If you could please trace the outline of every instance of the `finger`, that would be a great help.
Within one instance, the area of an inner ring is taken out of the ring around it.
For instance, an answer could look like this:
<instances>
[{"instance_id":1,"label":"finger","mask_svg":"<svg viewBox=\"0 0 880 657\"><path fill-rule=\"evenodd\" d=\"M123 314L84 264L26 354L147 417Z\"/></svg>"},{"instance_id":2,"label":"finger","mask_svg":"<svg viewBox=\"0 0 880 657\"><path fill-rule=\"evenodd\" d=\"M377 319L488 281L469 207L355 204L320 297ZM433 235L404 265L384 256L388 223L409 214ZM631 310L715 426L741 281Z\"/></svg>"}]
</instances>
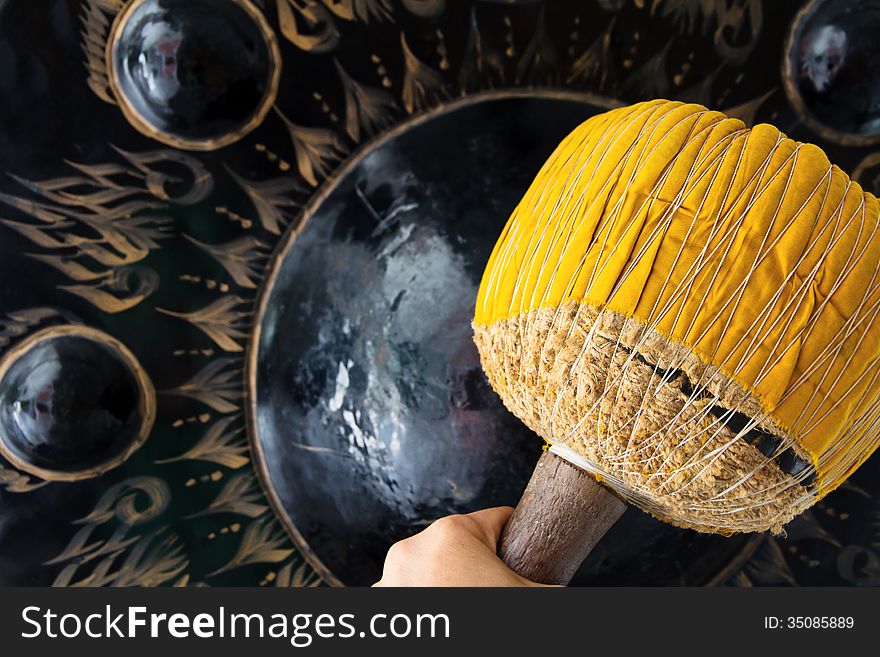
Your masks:
<instances>
[{"instance_id":1,"label":"finger","mask_svg":"<svg viewBox=\"0 0 880 657\"><path fill-rule=\"evenodd\" d=\"M513 512L513 508L509 506L501 506L480 510L465 515L476 522L484 536L480 537L493 552L497 552L497 545L501 534L506 524Z\"/></svg>"}]
</instances>

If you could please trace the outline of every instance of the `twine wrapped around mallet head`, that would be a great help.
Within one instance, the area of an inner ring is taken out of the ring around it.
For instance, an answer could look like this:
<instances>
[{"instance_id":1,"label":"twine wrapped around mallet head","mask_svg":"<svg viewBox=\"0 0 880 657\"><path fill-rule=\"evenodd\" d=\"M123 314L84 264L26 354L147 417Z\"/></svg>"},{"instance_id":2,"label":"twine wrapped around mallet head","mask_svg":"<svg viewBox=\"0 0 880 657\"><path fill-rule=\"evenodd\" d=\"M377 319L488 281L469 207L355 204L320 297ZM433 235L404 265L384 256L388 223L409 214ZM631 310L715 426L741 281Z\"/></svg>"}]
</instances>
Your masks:
<instances>
[{"instance_id":1,"label":"twine wrapped around mallet head","mask_svg":"<svg viewBox=\"0 0 880 657\"><path fill-rule=\"evenodd\" d=\"M694 104L656 100L618 109L590 118L570 134L547 161L508 222L488 262L478 296L473 327L484 371L507 407L552 446L551 451L608 486L619 497L668 522L706 532L780 531L785 523L842 483L877 447L880 434L880 205L813 145L794 142L767 124L748 129L742 122Z\"/></svg>"}]
</instances>

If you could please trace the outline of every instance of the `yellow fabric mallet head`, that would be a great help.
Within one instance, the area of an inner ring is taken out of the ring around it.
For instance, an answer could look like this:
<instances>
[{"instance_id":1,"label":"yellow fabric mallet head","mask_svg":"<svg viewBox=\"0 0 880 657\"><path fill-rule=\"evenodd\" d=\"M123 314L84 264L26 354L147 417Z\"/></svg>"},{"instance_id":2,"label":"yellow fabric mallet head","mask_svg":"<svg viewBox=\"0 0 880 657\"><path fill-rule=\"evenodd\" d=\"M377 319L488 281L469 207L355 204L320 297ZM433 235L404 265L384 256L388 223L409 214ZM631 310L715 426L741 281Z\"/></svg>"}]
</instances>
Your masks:
<instances>
[{"instance_id":1,"label":"yellow fabric mallet head","mask_svg":"<svg viewBox=\"0 0 880 657\"><path fill-rule=\"evenodd\" d=\"M813 145L795 142L768 124L747 128L742 122L694 104L658 100L613 110L587 120L566 138L548 160L510 218L487 264L477 299L473 328L484 371L507 407L550 445L502 538L501 556L525 577L566 583L588 551L624 509L618 497L674 525L721 534L781 529L782 525L842 483L880 443L880 205Z\"/></svg>"}]
</instances>

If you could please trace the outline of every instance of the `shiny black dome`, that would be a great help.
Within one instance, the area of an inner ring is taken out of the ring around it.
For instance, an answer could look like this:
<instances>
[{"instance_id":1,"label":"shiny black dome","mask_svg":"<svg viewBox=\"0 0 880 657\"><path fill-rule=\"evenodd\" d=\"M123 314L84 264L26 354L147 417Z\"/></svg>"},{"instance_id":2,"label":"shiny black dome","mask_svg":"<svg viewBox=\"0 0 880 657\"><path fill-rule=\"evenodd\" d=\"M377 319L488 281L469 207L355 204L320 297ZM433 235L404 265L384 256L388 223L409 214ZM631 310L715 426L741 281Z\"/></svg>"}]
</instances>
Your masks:
<instances>
[{"instance_id":1,"label":"shiny black dome","mask_svg":"<svg viewBox=\"0 0 880 657\"><path fill-rule=\"evenodd\" d=\"M118 15L109 41L108 68L114 92L126 117L141 132L175 147L202 150L217 148L237 140L261 122L274 100L280 67L277 41L258 9L245 0L135 0Z\"/></svg>"},{"instance_id":2,"label":"shiny black dome","mask_svg":"<svg viewBox=\"0 0 880 657\"><path fill-rule=\"evenodd\" d=\"M789 97L806 122L819 134L840 143L858 145L880 141L880 41L876 38L880 25L880 0L815 0L805 6L792 25L787 46L784 80Z\"/></svg>"},{"instance_id":3,"label":"shiny black dome","mask_svg":"<svg viewBox=\"0 0 880 657\"><path fill-rule=\"evenodd\" d=\"M103 471L124 459L144 439L152 421L152 388L144 384L144 376L129 354L119 352L113 340L100 340L100 333L85 329L81 335L74 329L37 334L7 355L0 377L0 452L18 467L48 479L73 479Z\"/></svg>"}]
</instances>

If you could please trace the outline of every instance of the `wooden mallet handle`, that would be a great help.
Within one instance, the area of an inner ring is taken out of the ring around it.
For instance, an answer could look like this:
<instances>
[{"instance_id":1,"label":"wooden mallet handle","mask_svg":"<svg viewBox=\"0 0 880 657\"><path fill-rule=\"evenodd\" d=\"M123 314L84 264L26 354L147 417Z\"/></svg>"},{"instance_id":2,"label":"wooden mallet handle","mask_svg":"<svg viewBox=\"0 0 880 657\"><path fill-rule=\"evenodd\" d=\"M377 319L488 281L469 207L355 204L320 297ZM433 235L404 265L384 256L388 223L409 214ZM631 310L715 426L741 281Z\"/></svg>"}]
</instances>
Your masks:
<instances>
[{"instance_id":1,"label":"wooden mallet handle","mask_svg":"<svg viewBox=\"0 0 880 657\"><path fill-rule=\"evenodd\" d=\"M520 575L530 580L547 584L567 584L591 550L626 509L626 505L591 475L549 451L541 456L523 495L501 535L498 553L504 562Z\"/></svg>"}]
</instances>

